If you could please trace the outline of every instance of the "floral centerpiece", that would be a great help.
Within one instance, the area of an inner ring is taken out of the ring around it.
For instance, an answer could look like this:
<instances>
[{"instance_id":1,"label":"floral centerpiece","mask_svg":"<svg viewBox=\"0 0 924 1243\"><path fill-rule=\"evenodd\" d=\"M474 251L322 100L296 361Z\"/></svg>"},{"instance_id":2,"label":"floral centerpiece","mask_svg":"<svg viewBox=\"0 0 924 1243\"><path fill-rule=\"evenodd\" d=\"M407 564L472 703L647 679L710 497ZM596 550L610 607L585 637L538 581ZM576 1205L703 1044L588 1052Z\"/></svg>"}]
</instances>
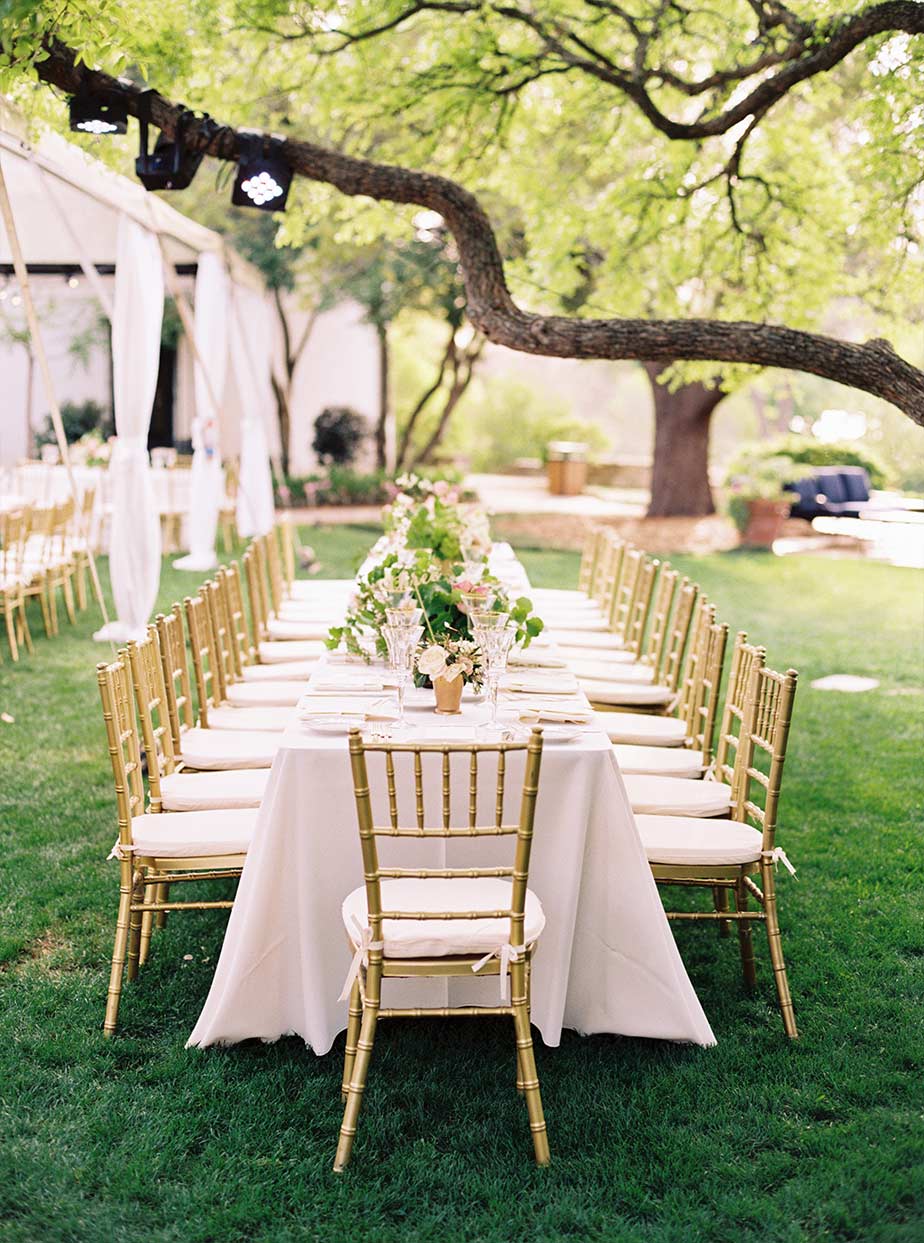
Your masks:
<instances>
[{"instance_id":1,"label":"floral centerpiece","mask_svg":"<svg viewBox=\"0 0 924 1243\"><path fill-rule=\"evenodd\" d=\"M466 684L471 684L475 690L480 690L483 683L484 672L480 649L474 641L445 635L433 636L429 643L423 645L417 656L416 667L418 675L431 681L436 694L437 712L453 715L458 712L463 688Z\"/></svg>"}]
</instances>

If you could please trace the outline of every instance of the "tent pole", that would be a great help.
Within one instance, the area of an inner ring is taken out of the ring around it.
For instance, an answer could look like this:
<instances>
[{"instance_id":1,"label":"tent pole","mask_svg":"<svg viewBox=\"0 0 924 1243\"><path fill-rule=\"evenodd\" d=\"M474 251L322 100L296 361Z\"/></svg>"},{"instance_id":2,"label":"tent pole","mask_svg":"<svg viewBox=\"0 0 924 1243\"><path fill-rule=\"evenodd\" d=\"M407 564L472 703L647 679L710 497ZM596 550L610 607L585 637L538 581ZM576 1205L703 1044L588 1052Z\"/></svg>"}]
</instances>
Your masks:
<instances>
[{"instance_id":1,"label":"tent pole","mask_svg":"<svg viewBox=\"0 0 924 1243\"><path fill-rule=\"evenodd\" d=\"M15 220L0 157L0 211L8 237L15 271L21 290L27 322L50 410L58 447L67 476L75 507L80 507L80 496L73 471L65 432L31 290L27 268L15 224ZM110 621L98 573L95 557L87 531L86 536L86 549L92 584L101 612L104 625L108 625Z\"/></svg>"}]
</instances>

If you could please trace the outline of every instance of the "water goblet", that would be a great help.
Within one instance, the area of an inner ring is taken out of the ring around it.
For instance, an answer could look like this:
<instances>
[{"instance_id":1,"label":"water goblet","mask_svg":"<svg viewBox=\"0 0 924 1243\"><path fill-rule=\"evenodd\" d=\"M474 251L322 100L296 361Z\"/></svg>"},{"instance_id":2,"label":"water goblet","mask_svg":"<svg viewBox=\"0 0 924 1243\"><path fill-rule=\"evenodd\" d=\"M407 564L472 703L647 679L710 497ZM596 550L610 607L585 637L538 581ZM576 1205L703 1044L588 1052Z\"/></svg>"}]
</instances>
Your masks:
<instances>
[{"instance_id":1,"label":"water goblet","mask_svg":"<svg viewBox=\"0 0 924 1243\"><path fill-rule=\"evenodd\" d=\"M407 728L405 713L405 699L407 687L411 674L414 654L423 633L423 627L419 625L408 625L393 626L387 625L381 628L388 649L390 666L395 675L397 684L396 689L399 716L395 728L402 731Z\"/></svg>"}]
</instances>

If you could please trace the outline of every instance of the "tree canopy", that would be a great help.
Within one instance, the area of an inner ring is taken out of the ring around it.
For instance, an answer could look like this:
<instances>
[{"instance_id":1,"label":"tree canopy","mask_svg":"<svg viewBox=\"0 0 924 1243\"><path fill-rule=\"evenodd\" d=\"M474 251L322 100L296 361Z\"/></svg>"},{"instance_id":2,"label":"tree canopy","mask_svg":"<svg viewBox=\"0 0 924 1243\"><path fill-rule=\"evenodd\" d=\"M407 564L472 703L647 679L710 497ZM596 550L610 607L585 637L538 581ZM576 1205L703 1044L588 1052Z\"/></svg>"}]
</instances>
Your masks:
<instances>
[{"instance_id":1,"label":"tree canopy","mask_svg":"<svg viewBox=\"0 0 924 1243\"><path fill-rule=\"evenodd\" d=\"M290 200L282 236L301 244L320 215L340 222L344 239L409 235L411 212L380 204L424 206L443 215L459 250L471 320L489 339L530 352L578 357L701 360L700 377L715 374L715 364L796 367L874 392L924 424L924 375L881 340L856 345L848 338L887 335L918 308L922 271L924 109L917 94L924 62L924 4L902 0L784 5L773 0L735 0L717 7L687 1L533 0L528 6L467 0L325 0L310 5L272 0L134 6L126 0L55 6L13 0L0 25L9 84L37 75L63 89L114 87L86 65L148 79L164 95L154 99L153 118L169 136L179 113L169 96L218 115L225 129L199 122L191 137L222 159L238 157L236 126L256 124L286 135L279 149L305 179ZM138 88L123 88L134 111Z\"/></svg>"}]
</instances>

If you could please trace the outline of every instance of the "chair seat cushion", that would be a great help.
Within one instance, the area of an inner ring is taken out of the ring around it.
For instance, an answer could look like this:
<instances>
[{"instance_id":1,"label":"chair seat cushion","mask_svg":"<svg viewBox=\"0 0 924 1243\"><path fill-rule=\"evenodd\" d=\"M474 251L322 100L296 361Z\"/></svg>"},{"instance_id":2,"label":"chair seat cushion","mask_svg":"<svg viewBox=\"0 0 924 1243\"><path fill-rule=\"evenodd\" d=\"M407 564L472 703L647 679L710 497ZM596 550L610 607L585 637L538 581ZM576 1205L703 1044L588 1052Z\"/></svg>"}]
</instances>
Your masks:
<instances>
[{"instance_id":1,"label":"chair seat cushion","mask_svg":"<svg viewBox=\"0 0 924 1243\"><path fill-rule=\"evenodd\" d=\"M308 679L317 667L318 659L277 663L273 665L261 665L257 664L245 666L242 672L243 681L257 683L261 682L285 680L294 680L300 678Z\"/></svg>"},{"instance_id":2,"label":"chair seat cushion","mask_svg":"<svg viewBox=\"0 0 924 1243\"><path fill-rule=\"evenodd\" d=\"M682 747L672 747L616 744L614 750L622 774L641 774L676 777L682 779L699 779L703 774L702 753Z\"/></svg>"},{"instance_id":3,"label":"chair seat cushion","mask_svg":"<svg viewBox=\"0 0 924 1243\"><path fill-rule=\"evenodd\" d=\"M666 776L626 775L625 786L634 812L638 814L669 815L684 817L705 817L726 815L730 807L730 786L714 781L692 781Z\"/></svg>"},{"instance_id":4,"label":"chair seat cushion","mask_svg":"<svg viewBox=\"0 0 924 1243\"><path fill-rule=\"evenodd\" d=\"M530 594L534 604L547 602L576 603L596 603L586 592L575 589L533 588Z\"/></svg>"},{"instance_id":5,"label":"chair seat cushion","mask_svg":"<svg viewBox=\"0 0 924 1243\"><path fill-rule=\"evenodd\" d=\"M290 597L295 600L311 600L337 598L341 598L345 601L355 588L355 582L351 579L296 579L290 585Z\"/></svg>"},{"instance_id":6,"label":"chair seat cushion","mask_svg":"<svg viewBox=\"0 0 924 1243\"><path fill-rule=\"evenodd\" d=\"M277 615L282 621L315 623L329 626L335 624L341 619L346 608L345 603L342 608L325 601L316 602L292 600L283 600Z\"/></svg>"},{"instance_id":7,"label":"chair seat cushion","mask_svg":"<svg viewBox=\"0 0 924 1243\"><path fill-rule=\"evenodd\" d=\"M713 865L717 866L753 863L759 860L762 846L762 837L759 831L749 825L730 819L711 819L703 820L682 816L658 815L637 815L636 822L649 863L685 865Z\"/></svg>"},{"instance_id":8,"label":"chair seat cushion","mask_svg":"<svg viewBox=\"0 0 924 1243\"><path fill-rule=\"evenodd\" d=\"M456 920L434 919L384 920L383 929L386 956L395 958L436 957L487 953L507 943L510 936L510 918L486 919L463 919ZM509 909L512 883L504 878L401 878L381 881L382 910L425 912ZM354 919L364 930L368 923L365 886L361 886L348 895L342 906L344 924L354 946L359 943ZM545 918L539 898L527 889L524 925L525 945L536 941L545 924Z\"/></svg>"},{"instance_id":9,"label":"chair seat cushion","mask_svg":"<svg viewBox=\"0 0 924 1243\"><path fill-rule=\"evenodd\" d=\"M626 682L601 682L594 679L580 679L581 688L592 703L659 707L668 705L673 698L673 693L666 686Z\"/></svg>"},{"instance_id":10,"label":"chair seat cushion","mask_svg":"<svg viewBox=\"0 0 924 1243\"><path fill-rule=\"evenodd\" d=\"M307 621L272 618L267 622L267 631L271 640L290 641L318 639L322 640L326 638L332 623L328 621Z\"/></svg>"},{"instance_id":11,"label":"chair seat cushion","mask_svg":"<svg viewBox=\"0 0 924 1243\"><path fill-rule=\"evenodd\" d=\"M565 649L574 648L597 650L626 650L626 645L623 639L619 638L608 628L598 631L584 631L570 627L552 630L552 636L555 643Z\"/></svg>"},{"instance_id":12,"label":"chair seat cushion","mask_svg":"<svg viewBox=\"0 0 924 1243\"><path fill-rule=\"evenodd\" d=\"M586 610L561 617L561 628L559 633L573 634L579 636L599 632L608 635L612 633L611 627L605 615L592 610ZM556 629L550 621L550 627Z\"/></svg>"},{"instance_id":13,"label":"chair seat cushion","mask_svg":"<svg viewBox=\"0 0 924 1243\"><path fill-rule=\"evenodd\" d=\"M572 659L568 665L579 678L585 678L595 683L617 684L628 683L642 685L651 684L654 679L654 669L648 665L633 663L615 664L609 667L602 655L598 659L585 655L583 659Z\"/></svg>"},{"instance_id":14,"label":"chair seat cushion","mask_svg":"<svg viewBox=\"0 0 924 1243\"><path fill-rule=\"evenodd\" d=\"M281 741L281 733L256 732L241 732L200 728L196 727L183 732L181 740L181 757L183 764L189 768L208 771L235 769L261 769L270 768Z\"/></svg>"},{"instance_id":15,"label":"chair seat cushion","mask_svg":"<svg viewBox=\"0 0 924 1243\"><path fill-rule=\"evenodd\" d=\"M281 707L238 707L223 706L216 708L210 708L208 712L208 729L224 731L282 731L292 722L294 713L291 708Z\"/></svg>"},{"instance_id":16,"label":"chair seat cushion","mask_svg":"<svg viewBox=\"0 0 924 1243\"><path fill-rule=\"evenodd\" d=\"M273 664L283 662L300 661L319 657L327 650L324 643L320 640L286 641L276 642L268 641L260 642L258 649L259 659L262 664Z\"/></svg>"},{"instance_id":17,"label":"chair seat cushion","mask_svg":"<svg viewBox=\"0 0 924 1243\"><path fill-rule=\"evenodd\" d=\"M242 682L227 687L227 699L229 704L235 707L293 707L305 692L308 682L308 677L300 681L288 680L279 680L259 682Z\"/></svg>"},{"instance_id":18,"label":"chair seat cushion","mask_svg":"<svg viewBox=\"0 0 924 1243\"><path fill-rule=\"evenodd\" d=\"M135 817L132 822L132 838L136 853L172 857L189 857L205 855L245 854L249 848L258 812L252 809L150 814Z\"/></svg>"},{"instance_id":19,"label":"chair seat cushion","mask_svg":"<svg viewBox=\"0 0 924 1243\"><path fill-rule=\"evenodd\" d=\"M665 747L681 747L686 737L686 729L683 723L675 717L662 717L640 713L614 713L605 712L596 714L595 726L603 732L615 743Z\"/></svg>"},{"instance_id":20,"label":"chair seat cushion","mask_svg":"<svg viewBox=\"0 0 924 1243\"><path fill-rule=\"evenodd\" d=\"M630 666L637 662L638 658L634 650L619 648L603 648L595 650L589 650L585 647L562 644L559 649L563 657L571 664L575 664L580 661L586 662L592 660L599 663L598 668L603 669Z\"/></svg>"},{"instance_id":21,"label":"chair seat cushion","mask_svg":"<svg viewBox=\"0 0 924 1243\"><path fill-rule=\"evenodd\" d=\"M172 773L161 778L161 794L164 811L185 812L225 809L259 808L269 775L268 769L241 769L219 772Z\"/></svg>"}]
</instances>

